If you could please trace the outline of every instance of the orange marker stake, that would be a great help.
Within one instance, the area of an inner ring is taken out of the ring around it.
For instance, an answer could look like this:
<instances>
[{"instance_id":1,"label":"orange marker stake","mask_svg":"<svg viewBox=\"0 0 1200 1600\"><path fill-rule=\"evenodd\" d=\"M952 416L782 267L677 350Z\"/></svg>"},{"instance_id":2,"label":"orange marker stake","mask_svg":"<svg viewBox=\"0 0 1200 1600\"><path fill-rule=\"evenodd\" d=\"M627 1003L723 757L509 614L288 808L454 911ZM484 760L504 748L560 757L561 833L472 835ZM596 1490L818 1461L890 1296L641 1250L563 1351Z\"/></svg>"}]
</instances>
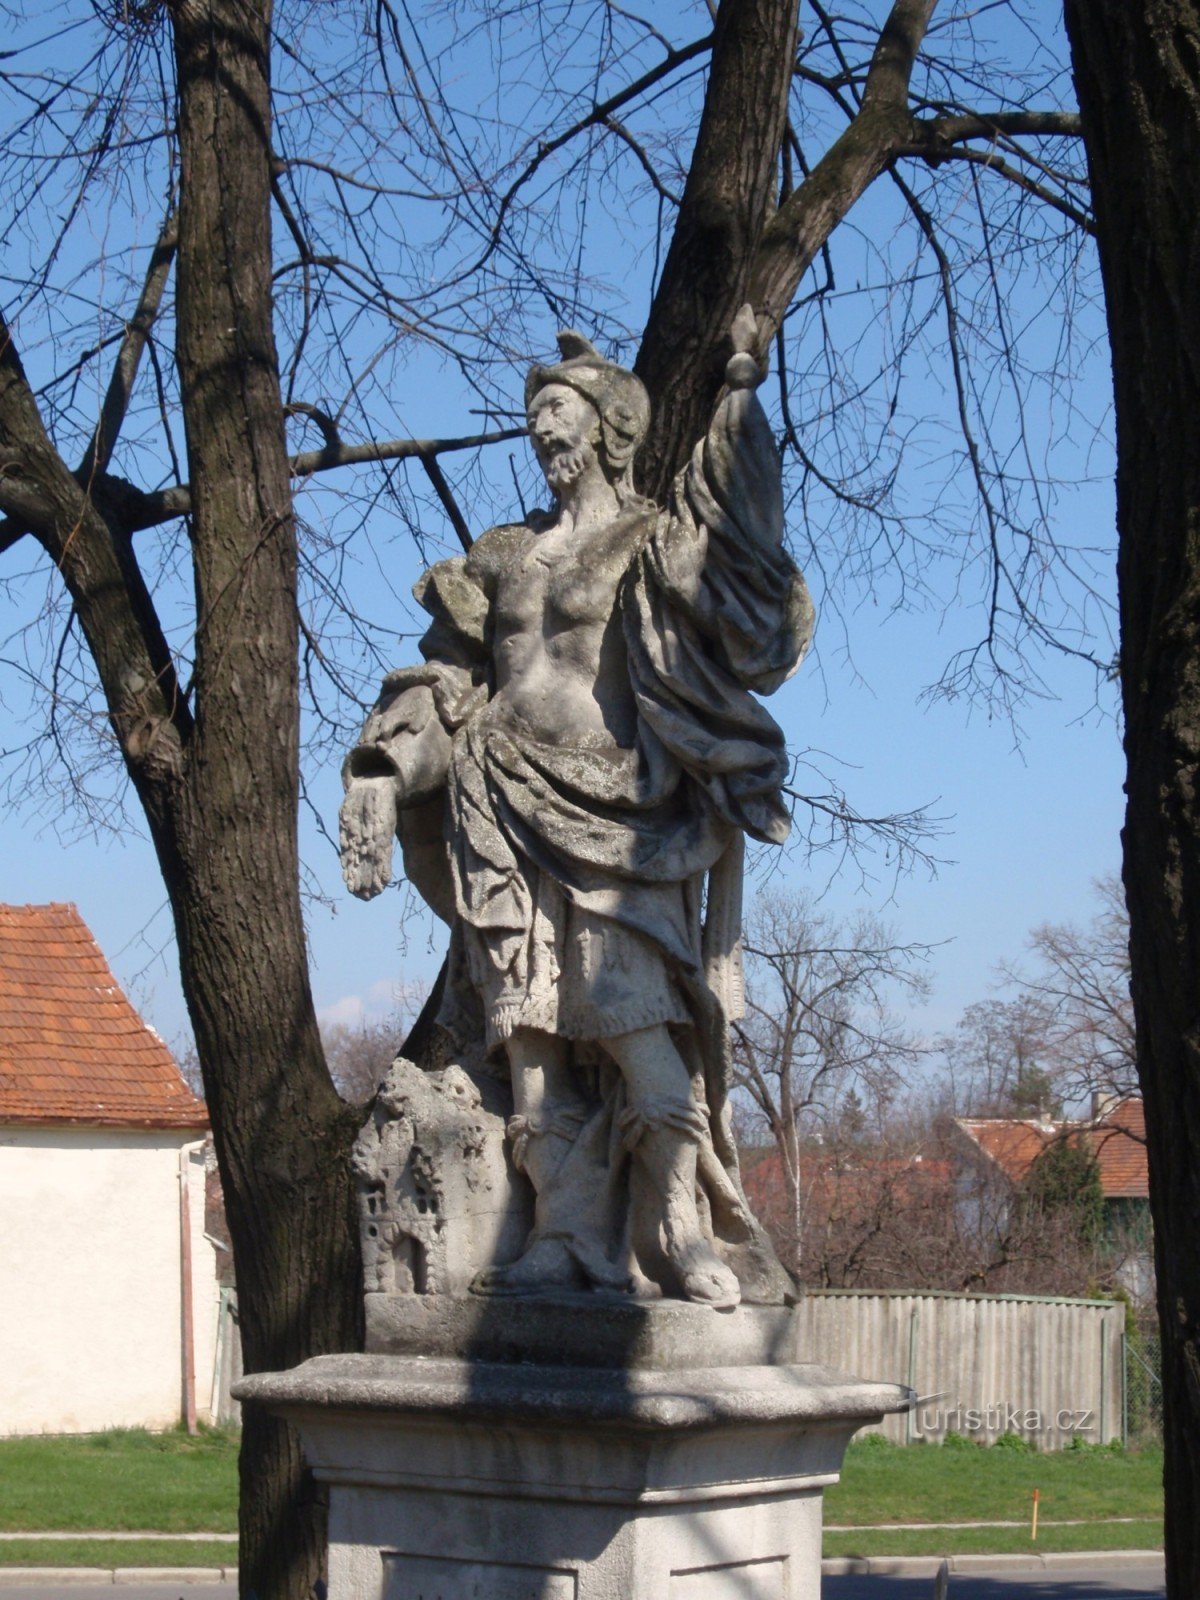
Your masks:
<instances>
[{"instance_id":1,"label":"orange marker stake","mask_svg":"<svg viewBox=\"0 0 1200 1600\"><path fill-rule=\"evenodd\" d=\"M1035 1488L1032 1492L1032 1507L1031 1540L1035 1543L1037 1538L1038 1517L1039 1511L1040 1491Z\"/></svg>"}]
</instances>

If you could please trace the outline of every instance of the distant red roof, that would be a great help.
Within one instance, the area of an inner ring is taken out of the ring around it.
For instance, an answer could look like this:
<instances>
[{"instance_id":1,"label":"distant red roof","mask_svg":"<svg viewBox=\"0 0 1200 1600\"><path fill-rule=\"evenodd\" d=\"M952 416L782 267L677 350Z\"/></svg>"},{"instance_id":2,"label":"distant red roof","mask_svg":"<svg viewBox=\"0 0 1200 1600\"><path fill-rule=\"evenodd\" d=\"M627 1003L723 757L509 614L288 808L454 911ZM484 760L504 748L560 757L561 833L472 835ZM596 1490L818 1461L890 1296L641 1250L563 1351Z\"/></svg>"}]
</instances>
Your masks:
<instances>
[{"instance_id":1,"label":"distant red roof","mask_svg":"<svg viewBox=\"0 0 1200 1600\"><path fill-rule=\"evenodd\" d=\"M912 1202L948 1193L952 1175L951 1162L918 1154L900 1157L883 1157L867 1151L850 1153L818 1148L799 1153L800 1190L806 1205L824 1208L836 1205L847 1211L871 1207L886 1188L900 1201ZM767 1217L784 1189L782 1158L777 1148L743 1152L741 1178L754 1212Z\"/></svg>"},{"instance_id":2,"label":"distant red roof","mask_svg":"<svg viewBox=\"0 0 1200 1600\"><path fill-rule=\"evenodd\" d=\"M1052 1142L1062 1138L1086 1140L1096 1157L1102 1190L1106 1199L1143 1198L1149 1196L1143 1101L1137 1096L1117 1101L1095 1121L1080 1123L993 1118L958 1119L957 1126L988 1156L1013 1184L1022 1184L1036 1160Z\"/></svg>"},{"instance_id":3,"label":"distant red roof","mask_svg":"<svg viewBox=\"0 0 1200 1600\"><path fill-rule=\"evenodd\" d=\"M957 1124L1001 1170L1015 1185L1023 1182L1035 1162L1059 1133L1060 1125L1056 1123L1014 1119L981 1118L977 1119L958 1119Z\"/></svg>"},{"instance_id":4,"label":"distant red roof","mask_svg":"<svg viewBox=\"0 0 1200 1600\"><path fill-rule=\"evenodd\" d=\"M1120 1102L1104 1115L1091 1134L1092 1146L1098 1162L1102 1187L1107 1198L1149 1198L1144 1107L1141 1097L1130 1097Z\"/></svg>"},{"instance_id":5,"label":"distant red roof","mask_svg":"<svg viewBox=\"0 0 1200 1600\"><path fill-rule=\"evenodd\" d=\"M68 903L37 906L0 906L0 1123L49 1123L203 1129L208 1126L206 1107L186 1086L166 1045L142 1020L122 991L77 909Z\"/></svg>"}]
</instances>

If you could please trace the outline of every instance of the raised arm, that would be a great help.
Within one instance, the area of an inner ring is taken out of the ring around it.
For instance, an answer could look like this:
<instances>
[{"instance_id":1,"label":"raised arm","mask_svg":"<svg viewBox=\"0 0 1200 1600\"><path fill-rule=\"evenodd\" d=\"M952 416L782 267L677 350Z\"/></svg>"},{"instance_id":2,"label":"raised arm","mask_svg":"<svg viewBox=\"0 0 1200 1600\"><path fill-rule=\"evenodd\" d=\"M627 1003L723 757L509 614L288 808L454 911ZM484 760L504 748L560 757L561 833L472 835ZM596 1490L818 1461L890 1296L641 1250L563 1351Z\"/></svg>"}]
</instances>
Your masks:
<instances>
[{"instance_id":1,"label":"raised arm","mask_svg":"<svg viewBox=\"0 0 1200 1600\"><path fill-rule=\"evenodd\" d=\"M742 687L763 694L772 692L794 672L812 637L814 611L805 582L785 548L780 454L756 391L765 375L750 352L756 327L752 310L744 305L731 329L734 352L726 367L727 384L705 437L697 443L687 467L675 478L670 519L648 551L648 580L672 605L682 607L718 663Z\"/></svg>"},{"instance_id":2,"label":"raised arm","mask_svg":"<svg viewBox=\"0 0 1200 1600\"><path fill-rule=\"evenodd\" d=\"M773 434L756 392L765 375L751 351L756 329L755 317L749 305L742 306L730 330L734 353L726 365L726 384L706 436L695 447L691 460L676 485L676 495L681 490L697 523L769 557L782 547L784 531L781 459Z\"/></svg>"},{"instance_id":3,"label":"raised arm","mask_svg":"<svg viewBox=\"0 0 1200 1600\"><path fill-rule=\"evenodd\" d=\"M794 671L812 635L813 607L803 580L784 546L780 461L769 423L754 393L763 375L749 351L755 323L747 307L733 325L734 353L727 366L727 388L686 469L676 478L669 508L641 556L625 599L625 627L633 686L643 724L704 789L715 812L759 841L781 842L791 823L782 791L788 767L784 736L756 695L771 693Z\"/></svg>"}]
</instances>

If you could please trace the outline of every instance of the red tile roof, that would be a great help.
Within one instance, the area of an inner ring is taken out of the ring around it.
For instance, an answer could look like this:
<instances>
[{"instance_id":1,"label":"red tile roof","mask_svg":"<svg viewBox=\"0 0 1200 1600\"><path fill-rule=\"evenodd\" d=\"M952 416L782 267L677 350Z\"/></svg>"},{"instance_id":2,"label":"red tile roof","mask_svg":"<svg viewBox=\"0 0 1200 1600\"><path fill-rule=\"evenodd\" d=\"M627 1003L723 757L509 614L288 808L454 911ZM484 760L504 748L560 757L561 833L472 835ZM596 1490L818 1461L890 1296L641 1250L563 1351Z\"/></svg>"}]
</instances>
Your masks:
<instances>
[{"instance_id":1,"label":"red tile roof","mask_svg":"<svg viewBox=\"0 0 1200 1600\"><path fill-rule=\"evenodd\" d=\"M1101 1182L1106 1198L1149 1198L1144 1107L1141 1097L1130 1097L1120 1102L1105 1114L1092 1131L1092 1145L1099 1165Z\"/></svg>"},{"instance_id":2,"label":"red tile roof","mask_svg":"<svg viewBox=\"0 0 1200 1600\"><path fill-rule=\"evenodd\" d=\"M1029 1120L981 1118L977 1119L959 1119L957 1124L1001 1170L1015 1185L1023 1182L1035 1162L1059 1131L1059 1124Z\"/></svg>"},{"instance_id":3,"label":"red tile roof","mask_svg":"<svg viewBox=\"0 0 1200 1600\"><path fill-rule=\"evenodd\" d=\"M73 904L0 907L0 1123L52 1123L198 1129L208 1127L206 1108L188 1089L165 1043L144 1023L120 989L92 935Z\"/></svg>"},{"instance_id":4,"label":"red tile roof","mask_svg":"<svg viewBox=\"0 0 1200 1600\"><path fill-rule=\"evenodd\" d=\"M1057 1138L1087 1140L1096 1156L1102 1190L1106 1199L1148 1198L1148 1179L1143 1101L1138 1097L1130 1097L1115 1103L1092 1123L1044 1122L1013 1119L958 1119L957 1126L985 1153L1013 1184L1022 1184L1039 1155Z\"/></svg>"}]
</instances>

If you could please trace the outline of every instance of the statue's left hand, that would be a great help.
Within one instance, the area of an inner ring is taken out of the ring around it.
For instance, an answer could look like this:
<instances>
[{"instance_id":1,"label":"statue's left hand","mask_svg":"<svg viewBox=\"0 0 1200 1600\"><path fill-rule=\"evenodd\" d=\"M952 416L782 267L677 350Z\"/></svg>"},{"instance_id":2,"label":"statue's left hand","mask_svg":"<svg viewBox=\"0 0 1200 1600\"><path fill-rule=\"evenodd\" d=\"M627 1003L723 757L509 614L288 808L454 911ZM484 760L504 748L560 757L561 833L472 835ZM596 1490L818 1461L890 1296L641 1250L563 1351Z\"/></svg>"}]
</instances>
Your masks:
<instances>
[{"instance_id":1,"label":"statue's left hand","mask_svg":"<svg viewBox=\"0 0 1200 1600\"><path fill-rule=\"evenodd\" d=\"M763 380L764 370L754 353L759 331L757 319L752 306L748 303L742 305L731 324L730 337L734 353L726 365L726 381L731 389L754 388Z\"/></svg>"},{"instance_id":2,"label":"statue's left hand","mask_svg":"<svg viewBox=\"0 0 1200 1600\"><path fill-rule=\"evenodd\" d=\"M397 819L395 784L391 774L354 778L349 781L339 816L340 849L344 880L351 893L363 899L370 899L380 893L391 881L393 848Z\"/></svg>"}]
</instances>

